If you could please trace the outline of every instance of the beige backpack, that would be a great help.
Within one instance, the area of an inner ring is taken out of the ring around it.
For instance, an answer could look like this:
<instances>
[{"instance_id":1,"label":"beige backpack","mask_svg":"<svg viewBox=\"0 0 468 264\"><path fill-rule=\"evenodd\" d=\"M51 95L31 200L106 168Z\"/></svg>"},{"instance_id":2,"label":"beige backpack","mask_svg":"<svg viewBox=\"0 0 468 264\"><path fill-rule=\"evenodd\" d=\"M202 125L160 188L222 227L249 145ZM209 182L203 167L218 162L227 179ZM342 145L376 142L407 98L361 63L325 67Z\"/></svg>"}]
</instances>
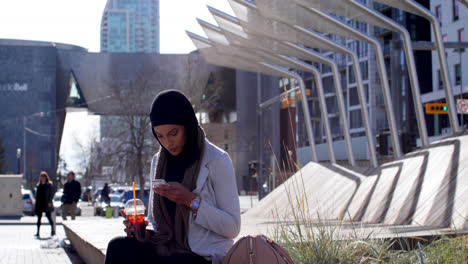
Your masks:
<instances>
[{"instance_id":1,"label":"beige backpack","mask_svg":"<svg viewBox=\"0 0 468 264\"><path fill-rule=\"evenodd\" d=\"M222 263L225 264L293 264L293 262L286 250L269 238L263 235L258 235L254 237L250 236L243 237L237 241L229 251Z\"/></svg>"}]
</instances>

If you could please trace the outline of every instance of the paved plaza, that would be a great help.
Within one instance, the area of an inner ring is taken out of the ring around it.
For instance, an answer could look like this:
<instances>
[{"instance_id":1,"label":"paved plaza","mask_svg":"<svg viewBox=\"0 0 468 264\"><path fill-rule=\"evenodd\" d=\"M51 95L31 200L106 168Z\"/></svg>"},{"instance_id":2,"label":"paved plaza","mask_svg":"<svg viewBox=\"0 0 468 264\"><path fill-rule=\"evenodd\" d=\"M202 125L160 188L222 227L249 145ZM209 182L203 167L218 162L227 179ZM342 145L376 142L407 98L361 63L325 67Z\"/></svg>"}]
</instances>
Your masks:
<instances>
[{"instance_id":1,"label":"paved plaza","mask_svg":"<svg viewBox=\"0 0 468 264\"><path fill-rule=\"evenodd\" d=\"M50 226L44 223L44 226L41 226L41 239L35 238L36 228L36 224L0 224L0 234L2 238L0 241L0 264L31 264L29 263L39 264L43 263L46 264L53 263L68 264L66 263L80 264L84 263L71 246L67 243L63 244L62 240L66 238L63 226L57 225L57 235L54 240L50 238ZM54 246L58 244L59 248ZM48 247L53 247L55 248L46 248Z\"/></svg>"}]
</instances>

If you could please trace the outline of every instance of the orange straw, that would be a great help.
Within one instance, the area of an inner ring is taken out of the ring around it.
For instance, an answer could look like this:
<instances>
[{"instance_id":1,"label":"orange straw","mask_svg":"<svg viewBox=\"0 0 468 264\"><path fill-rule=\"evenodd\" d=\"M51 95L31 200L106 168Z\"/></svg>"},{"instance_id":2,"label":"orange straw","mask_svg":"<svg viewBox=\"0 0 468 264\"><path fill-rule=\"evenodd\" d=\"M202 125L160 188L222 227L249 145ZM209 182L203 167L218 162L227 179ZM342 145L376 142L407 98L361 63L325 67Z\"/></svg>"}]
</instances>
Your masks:
<instances>
[{"instance_id":1,"label":"orange straw","mask_svg":"<svg viewBox=\"0 0 468 264\"><path fill-rule=\"evenodd\" d=\"M135 186L135 182L133 182L133 196L134 200L135 214L135 218L137 214L136 199L136 195Z\"/></svg>"}]
</instances>

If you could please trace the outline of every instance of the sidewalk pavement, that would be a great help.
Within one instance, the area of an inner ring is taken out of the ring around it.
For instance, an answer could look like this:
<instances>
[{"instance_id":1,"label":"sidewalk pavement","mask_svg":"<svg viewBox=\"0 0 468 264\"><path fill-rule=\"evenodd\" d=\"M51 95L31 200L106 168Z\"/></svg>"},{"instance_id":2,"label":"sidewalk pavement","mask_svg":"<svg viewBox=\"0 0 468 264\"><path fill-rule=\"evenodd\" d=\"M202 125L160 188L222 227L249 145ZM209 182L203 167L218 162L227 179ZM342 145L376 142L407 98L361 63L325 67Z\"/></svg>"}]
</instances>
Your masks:
<instances>
[{"instance_id":1,"label":"sidewalk pavement","mask_svg":"<svg viewBox=\"0 0 468 264\"><path fill-rule=\"evenodd\" d=\"M36 225L37 221L37 216L23 216L20 218L0 218L0 225ZM49 225L48 219L47 219L44 214L41 220L41 225ZM61 217L56 217L56 225L62 225L62 217L60 216Z\"/></svg>"},{"instance_id":2,"label":"sidewalk pavement","mask_svg":"<svg viewBox=\"0 0 468 264\"><path fill-rule=\"evenodd\" d=\"M62 226L57 226L56 231L57 235L53 238L50 237L50 226L48 223L41 226L41 238L37 239L34 235L36 232L36 224L27 224L24 221L19 224L7 225L4 221L0 226L0 234L2 238L0 241L0 263L11 264L28 264L32 263L37 264L62 263L85 264L73 249L70 244L65 243L65 233Z\"/></svg>"}]
</instances>

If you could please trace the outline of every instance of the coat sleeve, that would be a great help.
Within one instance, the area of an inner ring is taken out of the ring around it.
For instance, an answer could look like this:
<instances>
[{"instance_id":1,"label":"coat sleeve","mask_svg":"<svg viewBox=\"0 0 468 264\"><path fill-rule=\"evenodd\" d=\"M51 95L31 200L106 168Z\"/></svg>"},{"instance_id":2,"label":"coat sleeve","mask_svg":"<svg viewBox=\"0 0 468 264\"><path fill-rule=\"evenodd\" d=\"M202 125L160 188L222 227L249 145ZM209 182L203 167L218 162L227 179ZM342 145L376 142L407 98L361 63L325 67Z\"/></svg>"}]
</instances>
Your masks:
<instances>
[{"instance_id":1,"label":"coat sleeve","mask_svg":"<svg viewBox=\"0 0 468 264\"><path fill-rule=\"evenodd\" d=\"M211 162L209 169L210 169L209 176L212 182L215 198L215 202L209 202L201 200L200 206L195 219L195 223L222 236L226 237L230 239L234 238L239 234L241 222L239 201L234 170L232 162L227 153L223 153L221 157Z\"/></svg>"},{"instance_id":2,"label":"coat sleeve","mask_svg":"<svg viewBox=\"0 0 468 264\"><path fill-rule=\"evenodd\" d=\"M48 195L47 199L48 203L52 203L53 201L54 196L56 192L56 189L54 185L52 184L50 184L49 189Z\"/></svg>"},{"instance_id":3,"label":"coat sleeve","mask_svg":"<svg viewBox=\"0 0 468 264\"><path fill-rule=\"evenodd\" d=\"M81 184L77 181L76 181L74 193L74 197L73 201L76 202L78 202L80 198L81 194Z\"/></svg>"}]
</instances>

